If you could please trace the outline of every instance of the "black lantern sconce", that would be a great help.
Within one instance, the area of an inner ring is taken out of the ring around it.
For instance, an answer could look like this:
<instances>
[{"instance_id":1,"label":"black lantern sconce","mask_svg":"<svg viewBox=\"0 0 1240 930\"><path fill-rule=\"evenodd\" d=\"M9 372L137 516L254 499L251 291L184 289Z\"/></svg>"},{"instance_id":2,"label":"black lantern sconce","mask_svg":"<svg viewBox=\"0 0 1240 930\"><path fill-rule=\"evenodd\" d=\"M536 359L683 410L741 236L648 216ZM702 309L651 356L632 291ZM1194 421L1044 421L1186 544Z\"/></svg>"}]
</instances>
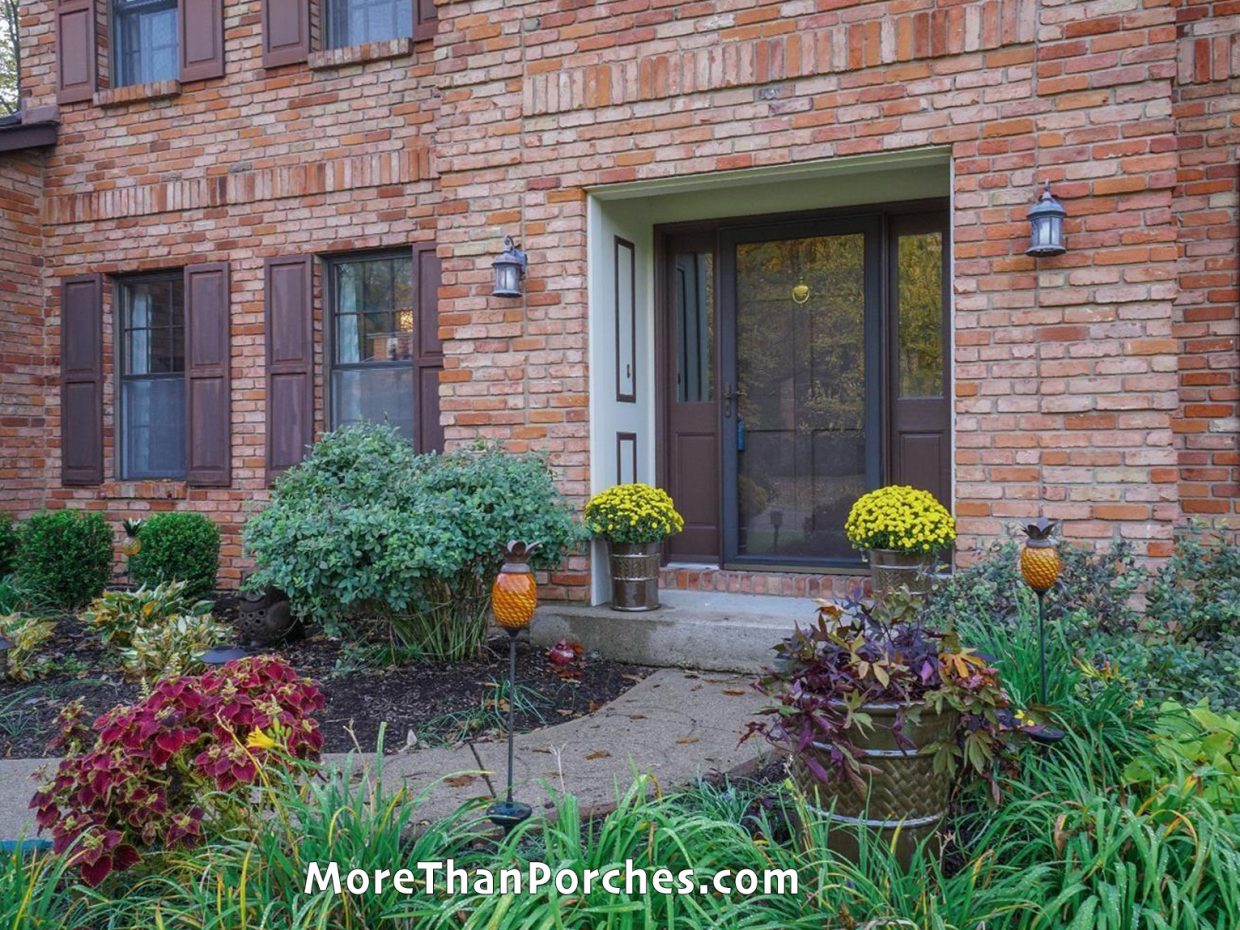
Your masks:
<instances>
[{"instance_id":1,"label":"black lantern sconce","mask_svg":"<svg viewBox=\"0 0 1240 930\"><path fill-rule=\"evenodd\" d=\"M1061 204L1051 193L1048 181L1038 201L1028 214L1031 228L1031 244L1025 254L1035 257L1048 257L1060 255L1066 252L1063 239L1063 222L1066 212Z\"/></svg>"},{"instance_id":2,"label":"black lantern sconce","mask_svg":"<svg viewBox=\"0 0 1240 930\"><path fill-rule=\"evenodd\" d=\"M521 281L525 275L528 264L528 257L514 242L512 236L505 236L505 252L493 262L495 282L491 296L513 298L522 297Z\"/></svg>"}]
</instances>

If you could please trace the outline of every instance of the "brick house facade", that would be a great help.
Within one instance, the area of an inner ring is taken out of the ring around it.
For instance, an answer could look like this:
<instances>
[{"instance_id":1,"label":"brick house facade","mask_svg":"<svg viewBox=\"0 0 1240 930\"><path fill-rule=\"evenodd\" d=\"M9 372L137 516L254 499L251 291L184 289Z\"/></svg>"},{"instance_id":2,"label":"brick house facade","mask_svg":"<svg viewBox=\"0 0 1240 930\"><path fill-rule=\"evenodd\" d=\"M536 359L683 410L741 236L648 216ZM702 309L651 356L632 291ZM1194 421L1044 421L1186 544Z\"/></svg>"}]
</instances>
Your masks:
<instances>
[{"instance_id":1,"label":"brick house facade","mask_svg":"<svg viewBox=\"0 0 1240 930\"><path fill-rule=\"evenodd\" d=\"M418 384L437 385L439 424L424 390L412 415L436 446L486 438L546 453L575 502L619 479L686 483L667 444L676 379L665 372L668 260L681 236L739 245L780 223L778 235L829 238L870 217L885 247L907 217L944 216L944 422L929 445L902 445L897 399L877 404L864 470L868 483L912 474L927 448L942 458L964 559L1020 518L1039 513L1063 520L1068 539L1131 539L1146 556L1166 556L1175 524L1194 514L1240 522L1238 296L1240 292L1240 2L1177 0L748 0L690 3L559 0L416 2L404 37L330 49L327 0L180 0L181 23L200 26L183 39L179 78L119 86L107 0L35 0L22 6L24 125L55 123L55 144L0 143L0 293L3 507L23 514L41 506L99 508L116 520L170 507L208 512L225 531L223 585L236 584L245 568L238 531L267 495L270 474L302 431L327 429L334 410L328 284L337 257L413 249L423 343L440 341ZM228 339L214 376L226 428L208 480L173 480L127 478L119 472L117 288L133 274L190 268L226 296L213 310ZM97 281L100 330L94 386L102 409L97 460L75 474L64 458L62 345L67 281ZM846 576L775 558L760 566L735 556L760 538L754 521L723 500L715 555L665 569L665 585L800 594L828 593ZM1026 213L1046 181L1066 208L1066 255L1031 259ZM492 266L510 234L531 257L521 299L492 297ZM550 580L553 595L601 599L600 560L582 552ZM713 500L748 477L730 451L698 474ZM313 415L295 426L269 399L284 374ZM721 364L746 365L735 345L721 345L715 390L731 389ZM866 336L866 371L899 364ZM876 303L893 300L884 282L888 251L876 258ZM292 317L272 292L301 286ZM283 369L279 334L299 328Z\"/></svg>"}]
</instances>

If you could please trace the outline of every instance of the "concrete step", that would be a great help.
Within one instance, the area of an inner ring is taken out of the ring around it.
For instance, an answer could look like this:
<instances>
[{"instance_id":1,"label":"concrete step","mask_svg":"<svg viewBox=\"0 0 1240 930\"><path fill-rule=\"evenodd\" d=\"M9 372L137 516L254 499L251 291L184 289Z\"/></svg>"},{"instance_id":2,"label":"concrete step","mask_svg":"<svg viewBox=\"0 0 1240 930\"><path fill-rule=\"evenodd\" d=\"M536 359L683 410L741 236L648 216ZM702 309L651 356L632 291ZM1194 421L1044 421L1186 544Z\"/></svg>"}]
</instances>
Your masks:
<instances>
[{"instance_id":1,"label":"concrete step","mask_svg":"<svg viewBox=\"0 0 1240 930\"><path fill-rule=\"evenodd\" d=\"M664 667L680 667L752 673L771 663L773 645L790 634L798 622L805 626L814 620L816 603L813 599L762 595L662 590L660 609L644 613L617 612L606 605L594 607L570 604L551 604L540 607L529 630L532 642L547 646L567 637L612 660Z\"/></svg>"}]
</instances>

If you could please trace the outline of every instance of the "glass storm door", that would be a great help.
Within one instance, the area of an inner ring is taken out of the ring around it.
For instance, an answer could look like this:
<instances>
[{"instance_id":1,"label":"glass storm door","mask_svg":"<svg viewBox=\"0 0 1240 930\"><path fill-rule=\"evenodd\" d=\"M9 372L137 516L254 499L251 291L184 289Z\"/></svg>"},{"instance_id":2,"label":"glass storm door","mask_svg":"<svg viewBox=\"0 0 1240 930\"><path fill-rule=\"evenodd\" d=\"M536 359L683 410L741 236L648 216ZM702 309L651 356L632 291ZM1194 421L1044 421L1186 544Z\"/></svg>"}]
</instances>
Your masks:
<instances>
[{"instance_id":1,"label":"glass storm door","mask_svg":"<svg viewBox=\"0 0 1240 930\"><path fill-rule=\"evenodd\" d=\"M855 567L861 560L845 539L844 522L853 500L878 483L881 462L879 221L865 217L720 231L722 353L720 411L723 476L723 563Z\"/></svg>"}]
</instances>

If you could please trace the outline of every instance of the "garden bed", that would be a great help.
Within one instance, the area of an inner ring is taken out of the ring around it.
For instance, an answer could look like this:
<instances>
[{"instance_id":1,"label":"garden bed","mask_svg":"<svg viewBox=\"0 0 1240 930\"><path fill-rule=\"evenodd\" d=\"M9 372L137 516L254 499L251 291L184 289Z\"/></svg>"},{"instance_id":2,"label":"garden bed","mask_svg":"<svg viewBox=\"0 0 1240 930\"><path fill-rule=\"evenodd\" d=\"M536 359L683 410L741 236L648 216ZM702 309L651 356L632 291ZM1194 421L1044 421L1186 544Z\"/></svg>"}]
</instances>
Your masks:
<instances>
[{"instance_id":1,"label":"garden bed","mask_svg":"<svg viewBox=\"0 0 1240 930\"><path fill-rule=\"evenodd\" d=\"M410 745L442 744L466 738L485 739L503 735L506 718L506 691L499 690L508 673L507 639L490 640L481 659L464 662L381 668L362 666L335 641L316 635L273 651L285 657L300 673L319 682L329 702L319 718L325 738L324 752L374 751L382 724L386 724L385 750L398 751ZM74 698L82 698L90 721L117 704L131 702L139 696L139 686L125 680L93 634L72 616L59 618L55 638L47 647L54 659L48 675L30 682L0 681L0 758L44 757L60 709ZM516 726L522 732L587 714L624 693L651 670L588 656L563 669L550 663L544 650L522 641L518 644Z\"/></svg>"}]
</instances>

